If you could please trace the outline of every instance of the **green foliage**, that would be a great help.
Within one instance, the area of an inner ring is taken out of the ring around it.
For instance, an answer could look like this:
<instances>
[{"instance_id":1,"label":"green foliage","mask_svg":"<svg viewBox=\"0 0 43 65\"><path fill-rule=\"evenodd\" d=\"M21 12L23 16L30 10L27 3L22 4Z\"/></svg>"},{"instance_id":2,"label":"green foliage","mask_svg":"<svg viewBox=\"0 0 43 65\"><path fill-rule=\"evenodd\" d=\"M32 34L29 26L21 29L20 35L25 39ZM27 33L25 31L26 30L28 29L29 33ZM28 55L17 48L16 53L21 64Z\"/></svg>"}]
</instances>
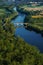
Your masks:
<instances>
[{"instance_id":1,"label":"green foliage","mask_svg":"<svg viewBox=\"0 0 43 65\"><path fill-rule=\"evenodd\" d=\"M32 18L33 15L34 17L34 11L33 14L29 14L25 17L24 24L25 22L29 24L27 25L26 25L29 30L30 27L30 29L40 33L43 34L43 18L39 17L41 18ZM35 15L37 15L36 12ZM30 12L31 12L31 11L30 10ZM38 12L37 11L37 13L38 13Z\"/></svg>"},{"instance_id":2,"label":"green foliage","mask_svg":"<svg viewBox=\"0 0 43 65\"><path fill-rule=\"evenodd\" d=\"M21 38L15 36L15 29L12 23L10 22L11 21L11 18L10 21L9 20L7 21L7 19L6 18L4 18L4 21L2 21L2 20L0 21L0 65L43 65L43 54L40 53L39 50L35 47L28 44L26 42L24 42L24 40L22 40ZM12 17L11 17L12 18ZM5 20L6 19L6 20Z\"/></svg>"},{"instance_id":3,"label":"green foliage","mask_svg":"<svg viewBox=\"0 0 43 65\"><path fill-rule=\"evenodd\" d=\"M12 31L11 33L11 29L8 29L13 27L14 26L10 25L12 23L6 23L7 25L6 24L4 29L1 23L0 26L1 26L0 29L0 65L40 65L38 64L42 65L43 63L43 61L40 60L43 60L42 56L43 58L43 55L40 54L39 50L36 50L38 49L34 47L30 45L29 45L23 41L23 40L18 37L15 37L13 32ZM7 32L6 30L7 28ZM7 26L8 25L10 26ZM5 30L5 28L6 28L6 29ZM13 31L13 28L12 30Z\"/></svg>"}]
</instances>

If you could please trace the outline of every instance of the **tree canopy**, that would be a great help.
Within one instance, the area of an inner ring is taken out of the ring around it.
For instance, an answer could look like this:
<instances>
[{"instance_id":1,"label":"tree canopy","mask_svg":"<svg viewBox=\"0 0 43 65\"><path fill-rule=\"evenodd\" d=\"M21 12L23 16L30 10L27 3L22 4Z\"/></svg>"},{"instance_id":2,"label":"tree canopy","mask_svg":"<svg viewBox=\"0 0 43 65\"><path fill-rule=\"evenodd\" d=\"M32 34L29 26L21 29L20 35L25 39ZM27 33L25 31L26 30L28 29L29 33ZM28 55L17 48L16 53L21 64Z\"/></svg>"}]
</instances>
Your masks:
<instances>
[{"instance_id":1,"label":"tree canopy","mask_svg":"<svg viewBox=\"0 0 43 65\"><path fill-rule=\"evenodd\" d=\"M6 19L6 21L4 17L4 19L1 19L0 22L0 65L43 65L43 54L41 54L39 50L35 47L28 44L23 40L20 38L15 36L15 28L11 22L10 23L11 19L10 20L10 21ZM11 18L12 18L12 17L11 16Z\"/></svg>"}]
</instances>

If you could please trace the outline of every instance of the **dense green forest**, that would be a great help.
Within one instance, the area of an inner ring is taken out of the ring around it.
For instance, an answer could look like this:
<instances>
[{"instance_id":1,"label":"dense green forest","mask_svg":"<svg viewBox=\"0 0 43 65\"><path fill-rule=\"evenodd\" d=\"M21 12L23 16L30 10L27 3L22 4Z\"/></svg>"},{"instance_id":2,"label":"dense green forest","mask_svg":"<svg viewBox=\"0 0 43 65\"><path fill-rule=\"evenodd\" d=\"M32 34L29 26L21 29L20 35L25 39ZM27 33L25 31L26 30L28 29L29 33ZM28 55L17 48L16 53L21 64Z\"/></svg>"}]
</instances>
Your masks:
<instances>
[{"instance_id":1,"label":"dense green forest","mask_svg":"<svg viewBox=\"0 0 43 65\"><path fill-rule=\"evenodd\" d=\"M1 8L0 11L0 65L43 65L43 54L41 53L40 52L36 47L30 45L20 38L15 36L15 29L16 29L12 23L11 24L11 20L17 16L19 14L16 12L11 10L10 12L7 12L5 8Z\"/></svg>"}]
</instances>

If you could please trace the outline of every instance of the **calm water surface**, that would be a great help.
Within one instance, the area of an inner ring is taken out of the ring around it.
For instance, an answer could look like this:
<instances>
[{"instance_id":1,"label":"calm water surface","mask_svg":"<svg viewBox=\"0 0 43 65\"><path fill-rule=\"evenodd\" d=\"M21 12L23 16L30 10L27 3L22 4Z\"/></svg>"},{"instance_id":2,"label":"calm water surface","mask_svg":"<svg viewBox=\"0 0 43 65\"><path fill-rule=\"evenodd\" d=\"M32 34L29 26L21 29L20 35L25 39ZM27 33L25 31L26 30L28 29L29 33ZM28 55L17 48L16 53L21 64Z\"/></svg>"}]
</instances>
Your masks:
<instances>
[{"instance_id":1,"label":"calm water surface","mask_svg":"<svg viewBox=\"0 0 43 65\"><path fill-rule=\"evenodd\" d=\"M33 31L26 30L25 27L17 27L15 33L16 36L19 36L25 40L23 41L25 41L30 44L35 46L39 48L38 49L42 52L43 52L43 37L41 36L42 35ZM15 23L22 22L23 23L24 22L25 14L24 14L18 13L20 14L16 17L17 18L12 21L15 26L16 26ZM17 26L19 26L18 24ZM16 9L15 8L15 10L16 10Z\"/></svg>"}]
</instances>

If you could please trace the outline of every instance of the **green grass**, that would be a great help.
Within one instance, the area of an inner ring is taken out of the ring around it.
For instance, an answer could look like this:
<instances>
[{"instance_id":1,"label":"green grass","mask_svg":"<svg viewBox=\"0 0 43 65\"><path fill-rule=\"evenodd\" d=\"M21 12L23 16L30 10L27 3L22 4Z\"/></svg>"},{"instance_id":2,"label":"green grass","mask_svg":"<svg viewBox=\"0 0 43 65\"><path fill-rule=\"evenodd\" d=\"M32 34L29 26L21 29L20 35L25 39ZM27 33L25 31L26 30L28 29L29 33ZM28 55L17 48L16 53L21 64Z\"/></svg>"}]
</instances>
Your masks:
<instances>
[{"instance_id":1,"label":"green grass","mask_svg":"<svg viewBox=\"0 0 43 65\"><path fill-rule=\"evenodd\" d=\"M6 12L5 9L0 9L0 17L3 17L4 16Z\"/></svg>"}]
</instances>

